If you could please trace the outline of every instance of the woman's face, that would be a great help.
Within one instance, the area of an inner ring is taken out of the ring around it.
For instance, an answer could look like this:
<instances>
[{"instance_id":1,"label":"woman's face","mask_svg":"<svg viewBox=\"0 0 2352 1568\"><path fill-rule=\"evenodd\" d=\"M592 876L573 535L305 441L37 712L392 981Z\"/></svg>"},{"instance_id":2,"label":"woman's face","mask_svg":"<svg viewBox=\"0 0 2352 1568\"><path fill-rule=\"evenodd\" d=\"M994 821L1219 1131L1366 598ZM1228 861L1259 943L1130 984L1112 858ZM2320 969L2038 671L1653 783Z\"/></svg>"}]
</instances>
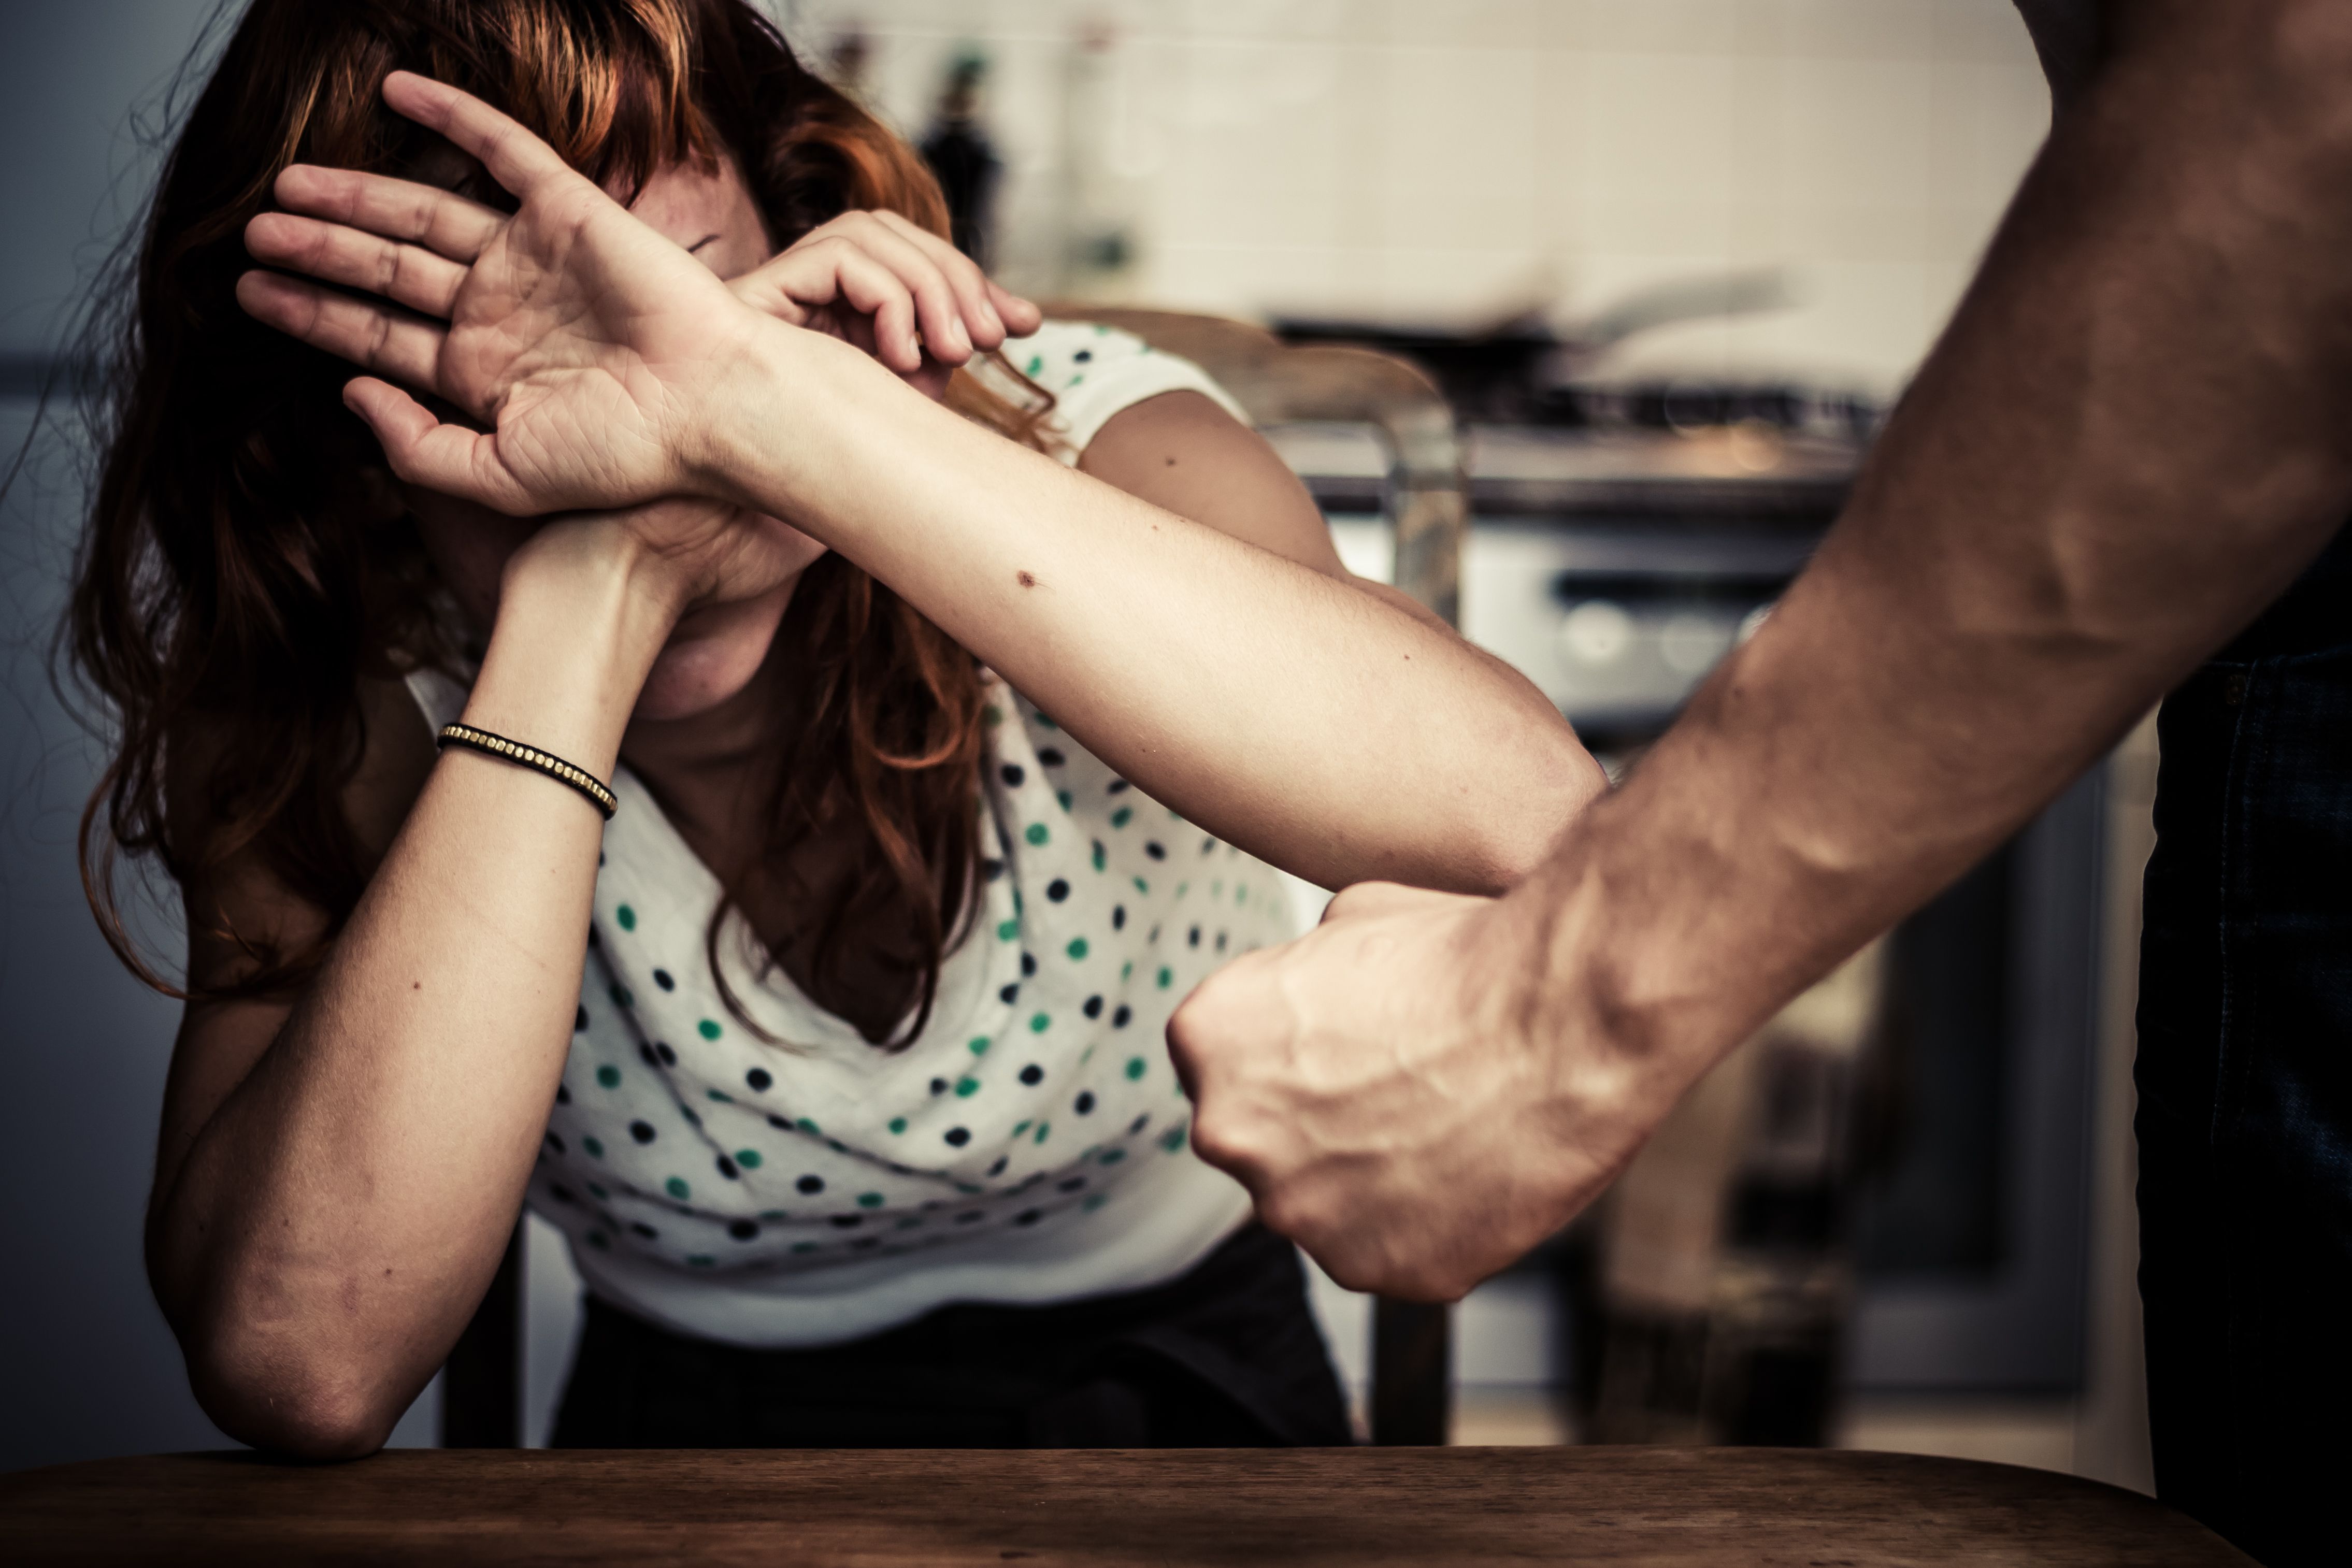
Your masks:
<instances>
[{"instance_id":1,"label":"woman's face","mask_svg":"<svg viewBox=\"0 0 2352 1568\"><path fill-rule=\"evenodd\" d=\"M770 535L761 557L777 567L759 591L743 597L709 599L690 605L652 667L635 712L643 719L678 719L703 713L740 693L760 668L802 572L825 550L818 541L776 519L763 517L745 520ZM769 259L772 248L760 214L731 158L712 171L684 163L666 166L647 181L630 208L637 216L697 256L724 279L748 272ZM541 519L511 517L422 487L403 485L402 495L416 517L425 549L465 613L485 632L495 621L502 574L509 556L542 524Z\"/></svg>"}]
</instances>

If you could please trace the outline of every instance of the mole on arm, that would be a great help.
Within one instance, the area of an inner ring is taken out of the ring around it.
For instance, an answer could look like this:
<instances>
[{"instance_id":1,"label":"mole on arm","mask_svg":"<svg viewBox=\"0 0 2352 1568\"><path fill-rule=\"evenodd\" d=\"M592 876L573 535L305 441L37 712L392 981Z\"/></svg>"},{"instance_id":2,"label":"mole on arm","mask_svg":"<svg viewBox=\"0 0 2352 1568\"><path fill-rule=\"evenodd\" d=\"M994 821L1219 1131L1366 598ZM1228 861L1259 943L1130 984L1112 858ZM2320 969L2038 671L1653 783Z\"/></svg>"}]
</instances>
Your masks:
<instances>
[{"instance_id":1,"label":"mole on arm","mask_svg":"<svg viewBox=\"0 0 2352 1568\"><path fill-rule=\"evenodd\" d=\"M1036 579L1028 571L1024 570L1017 572L1016 577L1018 583L1024 588L1034 588L1036 584Z\"/></svg>"}]
</instances>

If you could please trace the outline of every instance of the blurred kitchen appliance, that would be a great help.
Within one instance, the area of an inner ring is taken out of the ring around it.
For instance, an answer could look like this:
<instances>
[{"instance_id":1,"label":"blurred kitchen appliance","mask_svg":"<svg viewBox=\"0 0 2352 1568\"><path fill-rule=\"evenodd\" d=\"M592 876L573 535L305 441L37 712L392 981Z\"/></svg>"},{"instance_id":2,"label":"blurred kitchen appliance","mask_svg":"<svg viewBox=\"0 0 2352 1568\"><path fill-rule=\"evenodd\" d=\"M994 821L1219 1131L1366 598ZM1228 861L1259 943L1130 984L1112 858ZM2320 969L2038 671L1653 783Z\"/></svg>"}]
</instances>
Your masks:
<instances>
[{"instance_id":1,"label":"blurred kitchen appliance","mask_svg":"<svg viewBox=\"0 0 2352 1568\"><path fill-rule=\"evenodd\" d=\"M1874 1390L2067 1393L2082 1384L2088 1192L2089 1082L2095 1042L2103 822L2100 778L2094 774L1885 942L1881 958L1879 1143L1842 1223L1852 1270L1851 1312L1839 1337L1846 1385ZM1553 699L1615 771L1661 732L1713 665L1763 620L1835 516L1862 459L1873 412L1793 388L1767 418L1755 384L1581 388L1582 425L1473 424L1465 444L1472 519L1462 554L1461 624L1467 636L1519 668ZM1324 424L1272 433L1324 507L1351 567L1376 576L1385 569L1386 538L1375 513L1386 470L1382 449L1361 432ZM1556 1272L1564 1301L1602 1268L1591 1237L1571 1236L1526 1266ZM1564 1361L1588 1397L1603 1374L1594 1334L1570 1333ZM1725 1225L1762 1223L1733 1181Z\"/></svg>"}]
</instances>

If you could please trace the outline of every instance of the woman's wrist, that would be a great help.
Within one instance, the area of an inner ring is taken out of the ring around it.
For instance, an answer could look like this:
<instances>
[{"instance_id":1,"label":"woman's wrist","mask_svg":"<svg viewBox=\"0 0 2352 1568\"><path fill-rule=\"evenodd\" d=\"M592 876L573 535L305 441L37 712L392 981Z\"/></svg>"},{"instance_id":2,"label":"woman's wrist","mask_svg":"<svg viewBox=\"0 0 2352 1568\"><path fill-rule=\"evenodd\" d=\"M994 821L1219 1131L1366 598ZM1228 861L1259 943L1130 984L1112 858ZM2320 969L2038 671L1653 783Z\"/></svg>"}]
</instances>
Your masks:
<instances>
[{"instance_id":1,"label":"woman's wrist","mask_svg":"<svg viewBox=\"0 0 2352 1568\"><path fill-rule=\"evenodd\" d=\"M467 724L557 755L604 779L611 778L622 736L648 674L678 618L689 590L675 569L616 518L593 517L550 524L518 550L506 568L493 633L464 716Z\"/></svg>"}]
</instances>

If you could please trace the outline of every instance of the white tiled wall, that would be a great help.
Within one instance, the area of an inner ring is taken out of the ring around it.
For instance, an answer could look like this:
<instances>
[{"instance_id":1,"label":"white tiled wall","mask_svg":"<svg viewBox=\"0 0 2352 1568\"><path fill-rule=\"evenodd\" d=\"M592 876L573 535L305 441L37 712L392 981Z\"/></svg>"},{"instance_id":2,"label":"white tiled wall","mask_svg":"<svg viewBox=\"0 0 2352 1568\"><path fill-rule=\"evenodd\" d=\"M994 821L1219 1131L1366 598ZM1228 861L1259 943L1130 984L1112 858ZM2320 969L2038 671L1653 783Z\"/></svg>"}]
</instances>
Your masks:
<instances>
[{"instance_id":1,"label":"white tiled wall","mask_svg":"<svg viewBox=\"0 0 2352 1568\"><path fill-rule=\"evenodd\" d=\"M1570 320L1638 285L1729 269L1784 268L1796 304L1742 322L1668 329L1632 350L1645 361L1681 367L1803 369L1889 386L1914 366L1948 314L2047 124L2047 99L2029 42L2009 0L793 0L778 2L796 39L819 55L852 26L872 40L867 95L900 128L919 135L947 60L974 46L992 61L988 123L1008 162L1001 270L1029 287L1055 285L1056 215L1067 207L1066 87L1083 57L1103 85L1077 135L1139 238L1139 263L1110 287L1138 300L1243 314L1357 312L1461 321L1535 308ZM1112 41L1084 57L1077 38L1089 30Z\"/></svg>"}]
</instances>

